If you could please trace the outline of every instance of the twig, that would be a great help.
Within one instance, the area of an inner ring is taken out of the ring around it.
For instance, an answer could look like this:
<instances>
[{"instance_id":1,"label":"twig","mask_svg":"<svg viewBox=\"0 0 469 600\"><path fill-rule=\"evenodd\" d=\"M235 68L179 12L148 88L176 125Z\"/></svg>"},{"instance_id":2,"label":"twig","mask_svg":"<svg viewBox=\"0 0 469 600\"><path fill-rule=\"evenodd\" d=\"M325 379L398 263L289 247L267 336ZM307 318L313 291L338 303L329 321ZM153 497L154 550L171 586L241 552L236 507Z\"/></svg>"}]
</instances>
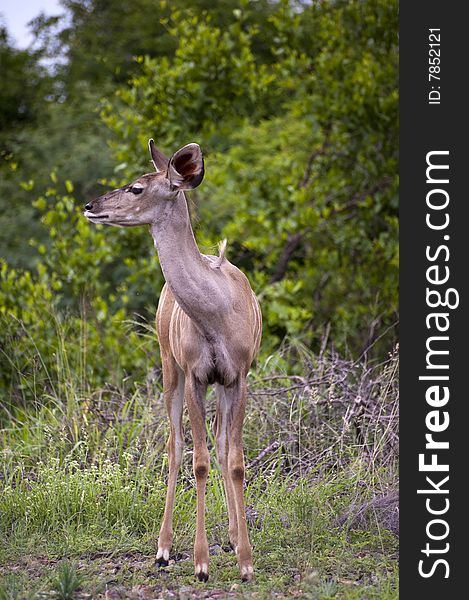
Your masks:
<instances>
[{"instance_id":1,"label":"twig","mask_svg":"<svg viewBox=\"0 0 469 600\"><path fill-rule=\"evenodd\" d=\"M282 280L285 276L287 270L288 264L294 253L300 245L304 232L298 232L294 234L289 234L287 242L281 254L269 283L272 284Z\"/></svg>"},{"instance_id":2,"label":"twig","mask_svg":"<svg viewBox=\"0 0 469 600\"><path fill-rule=\"evenodd\" d=\"M265 448L247 465L246 469L250 469L254 467L268 454L273 452L279 448L280 444L278 441L274 441Z\"/></svg>"}]
</instances>

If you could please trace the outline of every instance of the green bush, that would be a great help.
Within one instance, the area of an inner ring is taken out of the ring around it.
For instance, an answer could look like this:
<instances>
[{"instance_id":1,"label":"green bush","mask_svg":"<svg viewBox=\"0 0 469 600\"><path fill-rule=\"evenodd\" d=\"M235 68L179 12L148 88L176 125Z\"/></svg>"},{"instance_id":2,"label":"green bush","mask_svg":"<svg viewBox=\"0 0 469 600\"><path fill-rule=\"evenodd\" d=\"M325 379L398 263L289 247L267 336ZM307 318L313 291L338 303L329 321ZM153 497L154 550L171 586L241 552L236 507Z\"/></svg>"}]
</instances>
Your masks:
<instances>
[{"instance_id":1,"label":"green bush","mask_svg":"<svg viewBox=\"0 0 469 600\"><path fill-rule=\"evenodd\" d=\"M265 317L264 348L271 350L287 335L301 338L317 350L328 324L335 346L360 351L396 321L398 273L397 154L398 127L397 108L397 10L394 2L369 0L306 5L301 12L293 11L288 2L281 2L270 23L274 30L270 60L257 58L253 51L257 30L244 25L245 12L237 11L237 21L223 31L211 24L209 19L175 14L167 27L177 44L174 57L162 59L140 57L141 73L118 90L116 100L108 105L102 116L117 138L114 147L121 171L130 178L149 168L145 145L151 135L170 153L185 142L198 141L206 154L206 180L195 196L199 220L196 233L204 249L214 248L218 239L228 237L228 257L247 271L262 302Z\"/></svg>"},{"instance_id":2,"label":"green bush","mask_svg":"<svg viewBox=\"0 0 469 600\"><path fill-rule=\"evenodd\" d=\"M114 288L105 273L115 261L103 231L89 226L71 195L59 195L55 189L49 188L47 198L41 197L34 204L43 213L43 221L49 232L50 248L37 244L39 259L34 269L21 271L10 268L4 260L0 264L0 302L2 367L0 385L4 396L15 403L21 400L27 403L48 393L65 400L70 396L71 382L79 381L83 391L107 384L122 386L122 381L130 376L130 386L135 381L144 381L150 364L156 362L157 346L153 328L126 308L128 301L126 281Z\"/></svg>"},{"instance_id":3,"label":"green bush","mask_svg":"<svg viewBox=\"0 0 469 600\"><path fill-rule=\"evenodd\" d=\"M199 141L206 155L206 179L194 195L196 236L203 252L212 253L220 239L228 238L228 258L246 272L261 301L264 318L262 356L270 355L286 336L318 351L326 338L341 352L360 353L371 344L381 357L392 345L388 337L380 346L381 335L396 321L398 277L397 154L397 13L395 1L355 1L311 4L295 12L287 1L279 3L268 24L274 33L269 56L255 54L257 32L245 8L237 10L230 25L221 30L208 17L175 12L165 25L175 44L175 54L157 58L139 57L140 72L105 105L102 117L114 139L115 178L101 183L110 188L150 169L146 141L152 135L168 154L188 141ZM62 379L61 371L78 369L85 385L143 381L157 350L151 324L163 280L148 231L91 226L81 215L82 199L73 197L73 184L52 174L52 183L33 204L47 230L47 242L37 241L35 266L17 271L2 262L0 287L1 337L6 367L1 373L3 389L20 396L35 394ZM62 346L69 348L67 365L60 359ZM87 359L79 354L78 347L86 347ZM25 186L34 194L33 181Z\"/></svg>"}]
</instances>

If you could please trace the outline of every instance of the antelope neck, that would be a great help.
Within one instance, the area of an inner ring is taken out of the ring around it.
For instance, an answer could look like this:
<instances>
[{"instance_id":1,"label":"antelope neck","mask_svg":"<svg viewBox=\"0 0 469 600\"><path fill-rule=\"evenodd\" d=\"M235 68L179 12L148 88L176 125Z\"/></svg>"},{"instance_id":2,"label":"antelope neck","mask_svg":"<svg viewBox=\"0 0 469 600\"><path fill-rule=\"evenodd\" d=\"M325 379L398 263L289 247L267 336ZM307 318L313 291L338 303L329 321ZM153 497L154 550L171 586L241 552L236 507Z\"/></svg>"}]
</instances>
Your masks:
<instances>
[{"instance_id":1,"label":"antelope neck","mask_svg":"<svg viewBox=\"0 0 469 600\"><path fill-rule=\"evenodd\" d=\"M208 338L216 337L216 332L220 330L218 324L224 315L227 304L226 299L223 294L222 285L219 275L211 268L208 260L200 253L193 234L186 198L183 192L179 192L175 200L169 200L164 203L155 220L150 226L151 232L159 258L164 277L176 300L185 313L191 318Z\"/></svg>"}]
</instances>

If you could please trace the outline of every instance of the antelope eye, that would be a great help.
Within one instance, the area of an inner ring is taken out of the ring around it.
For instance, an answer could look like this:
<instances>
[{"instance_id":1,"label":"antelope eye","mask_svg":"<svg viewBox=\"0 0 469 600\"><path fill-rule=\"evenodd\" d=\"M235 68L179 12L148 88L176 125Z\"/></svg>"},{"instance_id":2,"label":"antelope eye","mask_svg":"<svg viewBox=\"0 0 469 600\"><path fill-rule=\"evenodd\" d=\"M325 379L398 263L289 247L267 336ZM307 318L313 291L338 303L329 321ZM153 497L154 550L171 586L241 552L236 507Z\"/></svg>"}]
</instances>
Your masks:
<instances>
[{"instance_id":1,"label":"antelope eye","mask_svg":"<svg viewBox=\"0 0 469 600\"><path fill-rule=\"evenodd\" d=\"M132 186L128 191L132 192L132 193L137 195L138 194L142 193L144 188L142 187L136 186Z\"/></svg>"}]
</instances>

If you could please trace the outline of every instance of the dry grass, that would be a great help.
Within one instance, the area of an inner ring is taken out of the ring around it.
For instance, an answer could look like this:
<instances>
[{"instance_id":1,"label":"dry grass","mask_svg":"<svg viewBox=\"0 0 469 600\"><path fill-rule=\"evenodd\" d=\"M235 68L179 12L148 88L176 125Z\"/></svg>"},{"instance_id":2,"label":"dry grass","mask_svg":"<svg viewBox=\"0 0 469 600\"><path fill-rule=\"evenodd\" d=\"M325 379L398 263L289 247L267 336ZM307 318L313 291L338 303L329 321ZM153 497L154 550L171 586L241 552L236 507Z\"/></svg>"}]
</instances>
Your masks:
<instances>
[{"instance_id":1,"label":"dry grass","mask_svg":"<svg viewBox=\"0 0 469 600\"><path fill-rule=\"evenodd\" d=\"M238 586L234 555L222 551L227 541L227 515L218 468L214 459L207 490L207 523L209 542L213 548L211 579L205 587L193 584L191 555L194 531L194 481L192 470L190 429L186 420L187 447L176 500L174 561L165 573L156 571L152 561L163 505L167 466L165 447L167 431L159 372L132 391L109 386L90 392L71 386L65 400L51 394L38 398L34 410L12 413L0 435L3 466L0 472L0 534L6 542L0 552L0 598L52 597L60 588L72 598L143 598L150 597L179 598L265 597L332 598L396 598L397 565L398 351L381 363L347 360L325 352L316 357L299 345L287 347L257 365L249 376L249 403L245 426L247 515L254 547L256 582L248 587ZM209 445L213 447L211 428L216 403L212 393L207 400Z\"/></svg>"}]
</instances>

